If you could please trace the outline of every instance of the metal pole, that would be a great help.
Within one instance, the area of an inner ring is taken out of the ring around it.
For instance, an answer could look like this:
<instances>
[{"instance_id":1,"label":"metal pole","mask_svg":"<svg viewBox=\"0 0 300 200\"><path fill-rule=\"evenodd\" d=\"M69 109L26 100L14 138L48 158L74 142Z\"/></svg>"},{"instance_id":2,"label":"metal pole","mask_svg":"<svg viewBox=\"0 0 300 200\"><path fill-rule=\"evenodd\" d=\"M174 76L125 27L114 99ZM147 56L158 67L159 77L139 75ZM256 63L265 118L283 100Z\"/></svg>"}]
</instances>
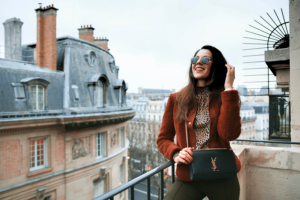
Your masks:
<instances>
[{"instance_id":1,"label":"metal pole","mask_svg":"<svg viewBox=\"0 0 300 200\"><path fill-rule=\"evenodd\" d=\"M135 185L131 186L131 191L130 189L131 193L131 200L134 200L134 186Z\"/></svg>"},{"instance_id":2,"label":"metal pole","mask_svg":"<svg viewBox=\"0 0 300 200\"><path fill-rule=\"evenodd\" d=\"M160 173L160 184L161 188L160 193L160 200L163 200L164 198L164 170L161 170Z\"/></svg>"},{"instance_id":3,"label":"metal pole","mask_svg":"<svg viewBox=\"0 0 300 200\"><path fill-rule=\"evenodd\" d=\"M150 187L150 178L151 177L147 178L147 200L151 200L151 195L150 197L151 192Z\"/></svg>"},{"instance_id":4,"label":"metal pole","mask_svg":"<svg viewBox=\"0 0 300 200\"><path fill-rule=\"evenodd\" d=\"M175 165L173 162L172 167L172 185L175 181Z\"/></svg>"}]
</instances>

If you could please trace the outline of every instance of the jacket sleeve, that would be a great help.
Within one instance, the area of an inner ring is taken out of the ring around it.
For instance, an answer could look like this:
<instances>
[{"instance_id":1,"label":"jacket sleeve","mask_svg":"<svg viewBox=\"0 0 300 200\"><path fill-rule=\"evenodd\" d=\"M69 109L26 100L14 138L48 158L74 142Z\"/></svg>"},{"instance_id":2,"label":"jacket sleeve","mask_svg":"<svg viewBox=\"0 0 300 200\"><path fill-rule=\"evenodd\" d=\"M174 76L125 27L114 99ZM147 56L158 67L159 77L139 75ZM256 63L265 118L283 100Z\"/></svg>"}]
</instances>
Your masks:
<instances>
[{"instance_id":1,"label":"jacket sleeve","mask_svg":"<svg viewBox=\"0 0 300 200\"><path fill-rule=\"evenodd\" d=\"M221 93L221 97L222 105L221 105L217 128L219 135L223 140L228 142L236 139L240 136L241 130L241 123L240 110L239 99L239 95L237 90L232 90L228 91L224 91Z\"/></svg>"},{"instance_id":2,"label":"jacket sleeve","mask_svg":"<svg viewBox=\"0 0 300 200\"><path fill-rule=\"evenodd\" d=\"M174 143L175 130L174 123L174 115L173 111L174 105L174 95L171 94L166 105L165 111L163 117L161 126L159 134L156 142L159 150L168 160L173 161L173 155L176 150L181 150L181 148Z\"/></svg>"}]
</instances>

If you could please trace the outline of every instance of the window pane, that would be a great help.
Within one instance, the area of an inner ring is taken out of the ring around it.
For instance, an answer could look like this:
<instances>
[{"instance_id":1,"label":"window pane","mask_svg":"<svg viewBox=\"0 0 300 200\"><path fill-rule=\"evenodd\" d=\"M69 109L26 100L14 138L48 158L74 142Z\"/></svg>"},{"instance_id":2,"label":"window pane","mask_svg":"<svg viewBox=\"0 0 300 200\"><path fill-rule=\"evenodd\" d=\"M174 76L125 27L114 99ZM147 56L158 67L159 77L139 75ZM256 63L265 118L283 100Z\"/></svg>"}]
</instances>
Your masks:
<instances>
[{"instance_id":1,"label":"window pane","mask_svg":"<svg viewBox=\"0 0 300 200\"><path fill-rule=\"evenodd\" d=\"M105 156L106 156L106 132L102 133L101 134L101 147L102 155Z\"/></svg>"},{"instance_id":2,"label":"window pane","mask_svg":"<svg viewBox=\"0 0 300 200\"><path fill-rule=\"evenodd\" d=\"M101 151L100 147L101 141L100 133L99 133L97 134L96 135L96 146L97 156L101 156Z\"/></svg>"},{"instance_id":3,"label":"window pane","mask_svg":"<svg viewBox=\"0 0 300 200\"><path fill-rule=\"evenodd\" d=\"M38 86L38 108L39 110L44 109L44 87L40 86Z\"/></svg>"},{"instance_id":4,"label":"window pane","mask_svg":"<svg viewBox=\"0 0 300 200\"><path fill-rule=\"evenodd\" d=\"M93 192L94 194L94 198L99 196L103 194L104 194L105 190L105 180L103 179L99 179L93 182L94 188Z\"/></svg>"},{"instance_id":5,"label":"window pane","mask_svg":"<svg viewBox=\"0 0 300 200\"><path fill-rule=\"evenodd\" d=\"M34 86L35 87L31 87L30 96L31 103L32 109L36 109L36 87Z\"/></svg>"}]
</instances>

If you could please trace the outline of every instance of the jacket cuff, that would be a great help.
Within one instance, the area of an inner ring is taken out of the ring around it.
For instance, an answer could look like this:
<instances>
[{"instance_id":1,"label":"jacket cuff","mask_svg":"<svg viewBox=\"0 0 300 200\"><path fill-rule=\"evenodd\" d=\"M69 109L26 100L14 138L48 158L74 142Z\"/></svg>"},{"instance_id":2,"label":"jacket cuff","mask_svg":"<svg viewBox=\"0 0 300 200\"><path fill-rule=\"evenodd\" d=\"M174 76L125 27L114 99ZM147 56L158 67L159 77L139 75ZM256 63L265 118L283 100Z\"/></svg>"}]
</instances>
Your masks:
<instances>
[{"instance_id":1,"label":"jacket cuff","mask_svg":"<svg viewBox=\"0 0 300 200\"><path fill-rule=\"evenodd\" d=\"M222 103L225 102L233 102L237 101L238 103L239 99L239 94L237 90L227 90L229 91L225 91L221 92L221 95Z\"/></svg>"},{"instance_id":2,"label":"jacket cuff","mask_svg":"<svg viewBox=\"0 0 300 200\"><path fill-rule=\"evenodd\" d=\"M173 162L177 156L178 156L180 151L179 150L175 150L177 151L174 151L173 156Z\"/></svg>"}]
</instances>

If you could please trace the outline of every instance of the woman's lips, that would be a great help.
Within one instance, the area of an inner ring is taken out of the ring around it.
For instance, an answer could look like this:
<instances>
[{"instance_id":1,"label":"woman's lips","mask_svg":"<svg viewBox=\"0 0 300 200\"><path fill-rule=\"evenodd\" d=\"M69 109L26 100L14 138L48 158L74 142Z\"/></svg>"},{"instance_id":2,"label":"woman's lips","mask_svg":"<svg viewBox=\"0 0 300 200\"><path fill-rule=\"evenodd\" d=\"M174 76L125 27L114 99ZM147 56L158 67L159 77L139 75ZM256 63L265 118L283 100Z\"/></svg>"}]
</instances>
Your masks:
<instances>
[{"instance_id":1,"label":"woman's lips","mask_svg":"<svg viewBox=\"0 0 300 200\"><path fill-rule=\"evenodd\" d=\"M198 67L196 68L195 69L196 72L200 72L206 70L203 68Z\"/></svg>"}]
</instances>

